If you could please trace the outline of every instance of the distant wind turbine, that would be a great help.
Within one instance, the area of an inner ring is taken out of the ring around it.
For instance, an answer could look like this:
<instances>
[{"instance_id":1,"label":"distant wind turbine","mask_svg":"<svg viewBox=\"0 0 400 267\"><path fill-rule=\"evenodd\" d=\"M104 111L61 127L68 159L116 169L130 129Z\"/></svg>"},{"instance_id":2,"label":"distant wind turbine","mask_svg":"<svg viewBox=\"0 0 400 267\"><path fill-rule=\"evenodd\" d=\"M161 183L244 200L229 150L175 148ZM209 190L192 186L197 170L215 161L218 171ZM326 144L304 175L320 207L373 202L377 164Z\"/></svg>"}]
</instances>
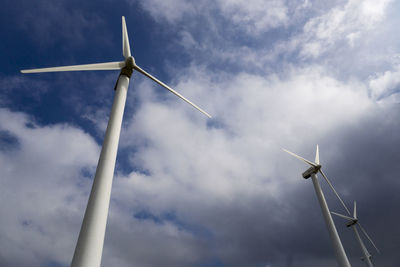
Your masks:
<instances>
[{"instance_id":1,"label":"distant wind turbine","mask_svg":"<svg viewBox=\"0 0 400 267\"><path fill-rule=\"evenodd\" d=\"M122 18L122 37L124 61L82 65L67 66L25 70L20 71L23 73L34 73L49 72L72 71L103 70L120 70L120 74L115 87L115 94L111 112L95 176L76 247L71 265L73 267L99 267L101 263L102 252L110 199L111 190L118 146L123 115L130 78L134 70L148 77L194 107L211 119L209 114L174 90L145 71L136 64L134 59L131 55L130 47L124 15Z\"/></svg>"},{"instance_id":2,"label":"distant wind turbine","mask_svg":"<svg viewBox=\"0 0 400 267\"><path fill-rule=\"evenodd\" d=\"M322 213L326 223L328 230L334 249L337 261L340 267L351 267L338 234L332 218L325 198L319 183L317 175L319 171L339 198L341 200L328 179L322 171L319 159L319 149L317 144L315 160L315 163L305 159L283 148L283 150L293 156L305 162L312 166L302 174L303 178L307 179L311 177L313 182L316 193L321 207Z\"/></svg>"},{"instance_id":3,"label":"distant wind turbine","mask_svg":"<svg viewBox=\"0 0 400 267\"><path fill-rule=\"evenodd\" d=\"M356 203L354 200L354 206L353 213L352 217L340 214L335 212L331 212L331 213L343 218L347 220L346 226L352 228L358 241L364 257L361 259L365 261L367 266L369 267L373 267L373 265L371 259L371 254L369 253L360 236L357 228L356 225L358 225L364 234L377 251L379 253L378 249L363 227L361 226L357 217L357 212Z\"/></svg>"}]
</instances>

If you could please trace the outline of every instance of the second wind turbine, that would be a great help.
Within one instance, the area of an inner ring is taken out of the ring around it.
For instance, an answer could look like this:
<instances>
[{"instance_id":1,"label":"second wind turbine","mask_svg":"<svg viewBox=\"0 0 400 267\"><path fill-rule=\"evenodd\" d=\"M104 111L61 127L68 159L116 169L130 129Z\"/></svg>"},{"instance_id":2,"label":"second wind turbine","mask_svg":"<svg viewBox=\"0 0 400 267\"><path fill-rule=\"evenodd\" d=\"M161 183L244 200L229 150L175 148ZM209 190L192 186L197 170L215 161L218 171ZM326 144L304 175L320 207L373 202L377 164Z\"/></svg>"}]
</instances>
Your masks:
<instances>
[{"instance_id":1,"label":"second wind turbine","mask_svg":"<svg viewBox=\"0 0 400 267\"><path fill-rule=\"evenodd\" d=\"M311 177L313 182L314 187L317 195L323 216L327 226L328 230L334 249L337 261L340 267L350 267L350 264L342 244L336 228L332 218L325 198L318 180L317 174L319 171L325 179L333 190L340 201L342 201L334 188L328 179L322 171L319 159L319 149L317 144L315 162L312 162L301 157L285 149L282 149L286 152L312 166L302 174L303 178L307 179Z\"/></svg>"},{"instance_id":2,"label":"second wind turbine","mask_svg":"<svg viewBox=\"0 0 400 267\"><path fill-rule=\"evenodd\" d=\"M20 72L25 73L58 72L63 71L110 70L120 70L120 74L115 87L115 95L109 120L92 188L72 261L71 267L99 267L101 263L102 252L109 206L112 183L120 134L123 115L130 78L134 70L146 76L165 88L188 103L207 116L211 118L209 114L174 90L145 71L136 64L134 59L131 55L130 46L124 17L122 17L122 37L124 61L82 65L23 70Z\"/></svg>"},{"instance_id":3,"label":"second wind turbine","mask_svg":"<svg viewBox=\"0 0 400 267\"><path fill-rule=\"evenodd\" d=\"M357 208L355 200L354 202L353 215L350 215L350 212L346 206L345 208L349 215L350 216L348 216L334 212L331 212L331 213L343 218L347 220L346 226L352 228L356 237L357 240L360 246L363 256L361 260L365 261L366 265L369 267L373 267L373 265L371 259L372 255L368 252L367 248L361 238L357 228L357 224L359 226L362 232L367 238L374 247L379 254L379 250L374 243L367 233L366 231L361 225L357 216Z\"/></svg>"}]
</instances>

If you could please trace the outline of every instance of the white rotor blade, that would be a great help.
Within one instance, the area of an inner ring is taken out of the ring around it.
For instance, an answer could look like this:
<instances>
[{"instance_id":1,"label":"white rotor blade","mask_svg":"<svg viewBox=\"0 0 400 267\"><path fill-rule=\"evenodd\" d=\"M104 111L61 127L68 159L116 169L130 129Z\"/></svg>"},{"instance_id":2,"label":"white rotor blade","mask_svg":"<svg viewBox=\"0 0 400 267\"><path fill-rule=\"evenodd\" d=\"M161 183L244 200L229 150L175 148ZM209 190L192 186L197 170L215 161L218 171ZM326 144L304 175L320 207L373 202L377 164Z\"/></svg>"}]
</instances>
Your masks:
<instances>
[{"instance_id":1,"label":"white rotor blade","mask_svg":"<svg viewBox=\"0 0 400 267\"><path fill-rule=\"evenodd\" d=\"M299 156L283 148L282 149L282 150L299 159L307 163L312 166L316 167L318 165L314 163Z\"/></svg>"},{"instance_id":2,"label":"white rotor blade","mask_svg":"<svg viewBox=\"0 0 400 267\"><path fill-rule=\"evenodd\" d=\"M210 115L199 107L184 97L179 93L168 86L151 75L139 67L140 66L135 65L134 68L136 70L154 81L160 85L164 87L177 96L204 114L208 117L211 118L211 115Z\"/></svg>"},{"instance_id":3,"label":"white rotor blade","mask_svg":"<svg viewBox=\"0 0 400 267\"><path fill-rule=\"evenodd\" d=\"M360 228L364 234L368 239L370 242L374 247L379 254L380 252L379 250L374 243L365 230L361 225L359 222L358 224Z\"/></svg>"},{"instance_id":4,"label":"white rotor blade","mask_svg":"<svg viewBox=\"0 0 400 267\"><path fill-rule=\"evenodd\" d=\"M319 148L317 143L316 153L315 160L316 165L317 164L320 164L319 155Z\"/></svg>"},{"instance_id":5,"label":"white rotor blade","mask_svg":"<svg viewBox=\"0 0 400 267\"><path fill-rule=\"evenodd\" d=\"M126 24L125 18L126 17L122 16L122 35L123 51L123 55L125 59L131 56L130 46L129 41Z\"/></svg>"},{"instance_id":6,"label":"white rotor blade","mask_svg":"<svg viewBox=\"0 0 400 267\"><path fill-rule=\"evenodd\" d=\"M125 66L125 62L123 61L121 62L116 62L98 63L94 64L76 65L67 66L55 67L43 68L35 69L21 70L22 73L31 73L52 72L73 71L78 71L99 70L118 70L124 67Z\"/></svg>"},{"instance_id":7,"label":"white rotor blade","mask_svg":"<svg viewBox=\"0 0 400 267\"><path fill-rule=\"evenodd\" d=\"M353 216L355 218L357 218L356 202L355 200L354 202Z\"/></svg>"},{"instance_id":8,"label":"white rotor blade","mask_svg":"<svg viewBox=\"0 0 400 267\"><path fill-rule=\"evenodd\" d=\"M343 215L335 212L330 212L335 215L343 218L347 220L352 221L355 219L348 216Z\"/></svg>"},{"instance_id":9,"label":"white rotor blade","mask_svg":"<svg viewBox=\"0 0 400 267\"><path fill-rule=\"evenodd\" d=\"M326 181L337 197L349 215L351 215L350 211L349 210L337 192L329 180L325 175L322 170L321 168L319 171L322 175Z\"/></svg>"}]
</instances>

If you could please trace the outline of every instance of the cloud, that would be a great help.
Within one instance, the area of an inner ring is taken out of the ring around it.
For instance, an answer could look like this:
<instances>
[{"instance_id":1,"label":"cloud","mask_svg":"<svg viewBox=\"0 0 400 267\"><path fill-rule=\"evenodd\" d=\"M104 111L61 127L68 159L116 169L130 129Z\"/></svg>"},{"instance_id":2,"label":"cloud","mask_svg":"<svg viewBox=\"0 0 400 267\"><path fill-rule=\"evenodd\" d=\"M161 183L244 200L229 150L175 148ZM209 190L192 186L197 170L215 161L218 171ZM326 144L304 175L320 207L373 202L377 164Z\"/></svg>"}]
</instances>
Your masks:
<instances>
[{"instance_id":1,"label":"cloud","mask_svg":"<svg viewBox=\"0 0 400 267\"><path fill-rule=\"evenodd\" d=\"M4 205L0 207L2 215L0 221L3 226L0 232L0 244L2 253L0 265L15 266L43 266L47 261L51 260L65 264L69 262L72 255L75 240L80 224L80 220L90 185L90 180L85 176L93 173L99 151L99 147L92 138L81 130L67 125L39 126L33 119L22 113L12 112L6 109L0 109L0 131L14 140L5 150L3 145L0 150L0 166L2 166L1 183L1 195Z\"/></svg>"},{"instance_id":2,"label":"cloud","mask_svg":"<svg viewBox=\"0 0 400 267\"><path fill-rule=\"evenodd\" d=\"M180 23L186 18L199 15L199 11L202 16L212 19L211 15L215 12L231 24L231 27L242 29L247 34L258 35L272 29L284 26L288 23L289 19L288 13L288 9L284 1L279 0L263 1L256 1L248 2L241 0L230 1L220 0L216 2L205 0L194 2L179 0L170 1L168 2L157 0L142 2L142 7L146 10L157 20L165 20L171 23Z\"/></svg>"},{"instance_id":3,"label":"cloud","mask_svg":"<svg viewBox=\"0 0 400 267\"><path fill-rule=\"evenodd\" d=\"M230 20L235 27L244 28L245 33L257 35L268 31L269 30L287 25L289 21L288 9L284 1L277 0L267 1L254 1L250 2L241 0L229 1L220 0L218 2L222 15L228 20Z\"/></svg>"},{"instance_id":4,"label":"cloud","mask_svg":"<svg viewBox=\"0 0 400 267\"><path fill-rule=\"evenodd\" d=\"M183 1L182 3L171 4L179 14L176 18L163 25L167 32L172 26L180 39L172 38L174 46L182 47L183 53L195 63L214 69L228 69L232 72L239 72L245 70L250 73L265 74L284 71L288 64L320 64L328 67L342 79L347 79L353 75L367 79L370 73L360 66L368 66L369 70L380 71L396 50L397 41L388 37L395 28L392 16L388 17L391 11L390 7L396 8L392 1L382 1L378 4L372 1L363 1L362 5L355 1L335 2L325 5L305 1L300 4L293 1L266 1L248 4L241 1L221 1L210 3L201 1L194 4ZM143 9L149 12L157 20L163 19L170 14L156 4L152 5L143 5ZM281 11L270 11L279 18L268 15L270 10L275 10L275 7ZM157 14L151 13L152 9L159 10ZM172 63L169 69L174 69ZM346 64L347 69L343 68Z\"/></svg>"},{"instance_id":5,"label":"cloud","mask_svg":"<svg viewBox=\"0 0 400 267\"><path fill-rule=\"evenodd\" d=\"M21 95L27 98L30 98L32 102L39 102L43 94L47 92L48 88L49 88L48 83L42 80L34 79L27 77L23 77L19 76L4 77L0 77L0 86L1 90L0 99L0 104L3 106L7 106L12 104L16 96Z\"/></svg>"},{"instance_id":6,"label":"cloud","mask_svg":"<svg viewBox=\"0 0 400 267\"><path fill-rule=\"evenodd\" d=\"M309 20L304 26L304 30L301 38L306 40L301 41L302 45L300 55L306 57L317 57L331 49L339 43L344 41L351 47L355 46L357 42L361 42L361 36L363 36L376 27L382 20L387 7L391 1L381 1L378 3L374 1L363 1L361 4L357 1L347 1L343 6L340 5L333 8L328 12Z\"/></svg>"},{"instance_id":7,"label":"cloud","mask_svg":"<svg viewBox=\"0 0 400 267\"><path fill-rule=\"evenodd\" d=\"M149 12L156 20L165 19L169 22L173 23L179 20L184 16L189 16L195 12L195 4L192 3L185 0L173 0L168 2L160 0L152 0L146 1L141 3L143 8Z\"/></svg>"},{"instance_id":8,"label":"cloud","mask_svg":"<svg viewBox=\"0 0 400 267\"><path fill-rule=\"evenodd\" d=\"M367 94L367 88L361 83L346 84L333 78L320 67L294 68L281 77L272 75L266 77L244 73L225 77L219 80L211 73L194 68L177 80L177 84L173 86L197 103L206 103L206 109L215 116L214 121L207 125L201 115L172 96L161 102L153 95L143 95L142 104L129 122L121 137L121 147L129 147L130 164L135 169L141 169L126 175L121 173L115 184L113 198L126 213L134 213L143 208L153 217L161 221L165 213L172 212L177 218L168 222L187 231L193 237L192 244L198 242L201 253L214 246L214 252L204 254L218 259L226 266L254 266L269 262L274 263L288 260L288 255L302 254L304 266L317 266L318 262L331 261L329 242L311 185L300 178L300 169L305 167L279 149L284 146L297 152L306 149L312 152L317 142L327 143L325 136L330 133L349 126L373 110L374 104ZM304 227L304 236L314 231L310 225L293 226L295 221L319 220L318 235L314 244L308 244L308 249L315 249L314 254L289 244L300 244L308 239L292 232ZM181 261L178 252L171 252L168 259L177 266ZM204 95L203 88L209 88L211 95ZM142 266L151 266L149 259ZM289 216L293 216L293 221L284 220ZM323 241L326 246L318 248ZM312 212L307 205L312 205Z\"/></svg>"},{"instance_id":9,"label":"cloud","mask_svg":"<svg viewBox=\"0 0 400 267\"><path fill-rule=\"evenodd\" d=\"M393 70L389 70L382 73L376 74L375 77L371 77L370 82L369 80L369 85L371 89L371 97L378 100L385 98L392 95L392 94L396 95L398 92L398 88L397 88L400 82L400 66L395 66Z\"/></svg>"}]
</instances>

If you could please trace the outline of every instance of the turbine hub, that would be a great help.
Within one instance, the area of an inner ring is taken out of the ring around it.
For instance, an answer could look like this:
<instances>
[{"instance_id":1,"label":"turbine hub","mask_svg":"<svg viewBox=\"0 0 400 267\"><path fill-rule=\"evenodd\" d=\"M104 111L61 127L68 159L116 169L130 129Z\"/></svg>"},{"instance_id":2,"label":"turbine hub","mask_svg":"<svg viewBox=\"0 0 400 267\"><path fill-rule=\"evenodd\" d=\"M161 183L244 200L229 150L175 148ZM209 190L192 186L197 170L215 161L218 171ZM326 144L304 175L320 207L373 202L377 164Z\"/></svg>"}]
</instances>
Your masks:
<instances>
[{"instance_id":1,"label":"turbine hub","mask_svg":"<svg viewBox=\"0 0 400 267\"><path fill-rule=\"evenodd\" d=\"M130 56L126 58L125 63L125 68L127 68L133 70L134 66L136 65L135 63L135 59L131 56Z\"/></svg>"},{"instance_id":2,"label":"turbine hub","mask_svg":"<svg viewBox=\"0 0 400 267\"><path fill-rule=\"evenodd\" d=\"M134 58L132 56L128 56L125 61L125 65L121 70L121 71L120 75L124 75L128 77L129 78L131 77L133 70L136 64Z\"/></svg>"}]
</instances>

